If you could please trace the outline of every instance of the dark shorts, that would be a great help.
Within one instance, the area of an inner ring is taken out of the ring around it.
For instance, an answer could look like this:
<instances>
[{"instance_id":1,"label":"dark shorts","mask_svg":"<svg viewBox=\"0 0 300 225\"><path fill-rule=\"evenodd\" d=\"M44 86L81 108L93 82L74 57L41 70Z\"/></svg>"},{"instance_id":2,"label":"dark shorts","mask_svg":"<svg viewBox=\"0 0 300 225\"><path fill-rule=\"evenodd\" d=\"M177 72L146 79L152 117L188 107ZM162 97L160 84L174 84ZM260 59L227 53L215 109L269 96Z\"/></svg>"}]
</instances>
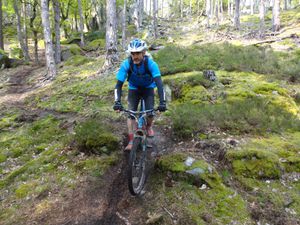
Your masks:
<instances>
[{"instance_id":1,"label":"dark shorts","mask_svg":"<svg viewBox=\"0 0 300 225\"><path fill-rule=\"evenodd\" d=\"M130 110L137 111L139 103L140 103L140 99L143 98L145 102L145 110L153 109L154 107L154 89L152 88L142 88L144 89L133 90L129 89L128 94L128 109Z\"/></svg>"}]
</instances>

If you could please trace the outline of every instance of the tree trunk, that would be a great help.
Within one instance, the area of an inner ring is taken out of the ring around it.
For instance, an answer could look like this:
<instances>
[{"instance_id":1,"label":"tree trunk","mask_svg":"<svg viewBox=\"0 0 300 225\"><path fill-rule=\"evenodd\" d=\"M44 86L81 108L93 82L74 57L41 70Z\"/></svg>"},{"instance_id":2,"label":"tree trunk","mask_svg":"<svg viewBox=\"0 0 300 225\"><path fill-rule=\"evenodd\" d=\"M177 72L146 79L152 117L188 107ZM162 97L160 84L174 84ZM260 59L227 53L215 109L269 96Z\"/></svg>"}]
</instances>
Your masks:
<instances>
[{"instance_id":1,"label":"tree trunk","mask_svg":"<svg viewBox=\"0 0 300 225\"><path fill-rule=\"evenodd\" d=\"M78 8L80 20L80 36L81 40L80 44L82 48L83 47L85 43L84 42L84 23L82 9L82 5L81 0L78 0Z\"/></svg>"},{"instance_id":2,"label":"tree trunk","mask_svg":"<svg viewBox=\"0 0 300 225\"><path fill-rule=\"evenodd\" d=\"M162 19L164 15L163 9L164 5L164 0L161 0L161 15Z\"/></svg>"},{"instance_id":3,"label":"tree trunk","mask_svg":"<svg viewBox=\"0 0 300 225\"><path fill-rule=\"evenodd\" d=\"M2 0L0 0L0 49L4 50L4 44L3 33L3 29L2 22L3 24L2 17Z\"/></svg>"},{"instance_id":4,"label":"tree trunk","mask_svg":"<svg viewBox=\"0 0 300 225\"><path fill-rule=\"evenodd\" d=\"M140 17L139 2L140 2L139 0L135 0L134 7L134 9L133 18L136 29L139 33L140 29L140 22L139 24L140 20L139 17Z\"/></svg>"},{"instance_id":5,"label":"tree trunk","mask_svg":"<svg viewBox=\"0 0 300 225\"><path fill-rule=\"evenodd\" d=\"M55 60L56 64L59 64L61 61L61 53L60 36L60 5L58 1L59 0L53 0L54 15L55 25Z\"/></svg>"},{"instance_id":6,"label":"tree trunk","mask_svg":"<svg viewBox=\"0 0 300 225\"><path fill-rule=\"evenodd\" d=\"M217 28L219 25L219 0L215 0L215 14L216 18Z\"/></svg>"},{"instance_id":7,"label":"tree trunk","mask_svg":"<svg viewBox=\"0 0 300 225\"><path fill-rule=\"evenodd\" d=\"M144 0L139 0L139 12L140 12L139 16L139 20L140 28L143 24L142 25L143 20L144 8Z\"/></svg>"},{"instance_id":8,"label":"tree trunk","mask_svg":"<svg viewBox=\"0 0 300 225\"><path fill-rule=\"evenodd\" d=\"M260 0L259 10L260 26L260 37L263 38L264 38L265 34L265 19L264 21L265 15L265 0Z\"/></svg>"},{"instance_id":9,"label":"tree trunk","mask_svg":"<svg viewBox=\"0 0 300 225\"><path fill-rule=\"evenodd\" d=\"M273 32L279 31L280 29L280 16L279 18L280 14L280 0L274 0L273 10L272 23L272 28Z\"/></svg>"},{"instance_id":10,"label":"tree trunk","mask_svg":"<svg viewBox=\"0 0 300 225\"><path fill-rule=\"evenodd\" d=\"M118 62L119 58L117 50L117 31L116 26L117 22L116 17L116 0L107 0L106 11L107 18L106 23L106 59L103 68L105 70L112 66Z\"/></svg>"},{"instance_id":11,"label":"tree trunk","mask_svg":"<svg viewBox=\"0 0 300 225\"><path fill-rule=\"evenodd\" d=\"M183 17L183 0L180 0L180 13L182 19ZM154 1L155 1L156 0L154 0Z\"/></svg>"},{"instance_id":12,"label":"tree trunk","mask_svg":"<svg viewBox=\"0 0 300 225\"><path fill-rule=\"evenodd\" d=\"M26 3L26 0L24 0L23 4L22 2L23 19L23 27L24 41L26 48L27 50L28 48L28 43L27 26L26 22L27 18Z\"/></svg>"},{"instance_id":13,"label":"tree trunk","mask_svg":"<svg viewBox=\"0 0 300 225\"><path fill-rule=\"evenodd\" d=\"M21 23L21 19L20 14L18 8L17 2L18 1L14 0L13 4L14 10L17 16L17 27L18 39L24 56L25 60L25 61L29 61L30 59L28 51L28 47L27 49L24 41L24 37L22 32Z\"/></svg>"},{"instance_id":14,"label":"tree trunk","mask_svg":"<svg viewBox=\"0 0 300 225\"><path fill-rule=\"evenodd\" d=\"M251 0L250 3L250 12L252 16L254 13L254 0Z\"/></svg>"},{"instance_id":15,"label":"tree trunk","mask_svg":"<svg viewBox=\"0 0 300 225\"><path fill-rule=\"evenodd\" d=\"M239 30L240 28L240 0L235 0L235 10L234 21L234 25L235 29Z\"/></svg>"},{"instance_id":16,"label":"tree trunk","mask_svg":"<svg viewBox=\"0 0 300 225\"><path fill-rule=\"evenodd\" d=\"M284 0L284 10L287 10L288 8L288 0Z\"/></svg>"},{"instance_id":17,"label":"tree trunk","mask_svg":"<svg viewBox=\"0 0 300 225\"><path fill-rule=\"evenodd\" d=\"M210 0L206 0L206 14L207 18L206 27L209 28L210 28L210 23L211 9L211 1Z\"/></svg>"},{"instance_id":18,"label":"tree trunk","mask_svg":"<svg viewBox=\"0 0 300 225\"><path fill-rule=\"evenodd\" d=\"M157 23L157 13L158 11L157 0L153 0L153 22L154 36L155 40L158 36Z\"/></svg>"},{"instance_id":19,"label":"tree trunk","mask_svg":"<svg viewBox=\"0 0 300 225\"><path fill-rule=\"evenodd\" d=\"M29 24L31 29L33 33L34 45L34 49L35 63L37 64L39 63L38 54L38 29L35 28L34 23L35 18L36 20L37 12L38 0L34 0L33 5L32 14L30 18L30 22Z\"/></svg>"},{"instance_id":20,"label":"tree trunk","mask_svg":"<svg viewBox=\"0 0 300 225\"><path fill-rule=\"evenodd\" d=\"M219 5L220 12L219 10L220 14L220 18L222 22L223 20L223 0L219 0L220 4L219 2L220 6Z\"/></svg>"},{"instance_id":21,"label":"tree trunk","mask_svg":"<svg viewBox=\"0 0 300 225\"><path fill-rule=\"evenodd\" d=\"M227 11L228 9L227 15L228 13L228 17L231 17L231 12L230 8L231 4L231 0L228 0L228 6L227 4L228 8Z\"/></svg>"},{"instance_id":22,"label":"tree trunk","mask_svg":"<svg viewBox=\"0 0 300 225\"><path fill-rule=\"evenodd\" d=\"M127 0L124 0L123 12L122 27L122 46L124 50L126 47L126 22L127 12L126 14L127 8Z\"/></svg>"},{"instance_id":23,"label":"tree trunk","mask_svg":"<svg viewBox=\"0 0 300 225\"><path fill-rule=\"evenodd\" d=\"M62 1L60 2L61 6L61 24L63 24L63 27L65 38L69 38L69 37L66 24L63 22L67 19L68 19L69 12L71 3L71 0L69 0L67 4L67 5L66 7ZM64 9L66 8L66 13L64 13Z\"/></svg>"},{"instance_id":24,"label":"tree trunk","mask_svg":"<svg viewBox=\"0 0 300 225\"><path fill-rule=\"evenodd\" d=\"M48 79L52 79L55 78L56 74L56 67L54 57L53 47L51 37L50 23L49 16L49 11L48 0L41 0L41 13L43 28L44 32L45 50L45 54L47 66L47 77Z\"/></svg>"}]
</instances>

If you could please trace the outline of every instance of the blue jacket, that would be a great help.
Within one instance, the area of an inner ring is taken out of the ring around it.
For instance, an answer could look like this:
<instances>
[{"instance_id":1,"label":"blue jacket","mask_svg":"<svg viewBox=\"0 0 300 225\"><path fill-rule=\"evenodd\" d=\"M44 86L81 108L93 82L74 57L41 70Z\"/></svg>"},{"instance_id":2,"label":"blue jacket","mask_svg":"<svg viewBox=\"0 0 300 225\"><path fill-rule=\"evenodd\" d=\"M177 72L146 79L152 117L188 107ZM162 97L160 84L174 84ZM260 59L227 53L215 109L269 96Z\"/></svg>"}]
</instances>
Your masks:
<instances>
[{"instance_id":1,"label":"blue jacket","mask_svg":"<svg viewBox=\"0 0 300 225\"><path fill-rule=\"evenodd\" d=\"M133 89L134 90L138 88L139 87L151 88L155 88L156 86L155 81L154 83L153 78L161 76L161 74L158 66L156 62L155 62L150 58L148 58L148 68L151 73L152 74L146 74L145 67L143 62L142 61L140 65L133 65L133 71L130 77L129 82L129 89ZM127 60L124 60L116 76L117 80L123 82L127 79L128 73L130 69L130 64L129 59L125 59Z\"/></svg>"}]
</instances>

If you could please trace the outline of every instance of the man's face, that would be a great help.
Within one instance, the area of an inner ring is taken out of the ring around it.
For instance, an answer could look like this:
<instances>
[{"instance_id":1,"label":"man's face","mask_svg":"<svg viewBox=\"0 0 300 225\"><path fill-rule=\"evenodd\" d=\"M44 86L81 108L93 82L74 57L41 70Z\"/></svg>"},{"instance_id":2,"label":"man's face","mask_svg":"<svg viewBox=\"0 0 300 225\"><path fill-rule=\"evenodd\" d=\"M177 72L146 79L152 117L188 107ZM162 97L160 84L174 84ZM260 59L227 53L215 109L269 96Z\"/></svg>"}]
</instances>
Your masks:
<instances>
[{"instance_id":1,"label":"man's face","mask_svg":"<svg viewBox=\"0 0 300 225\"><path fill-rule=\"evenodd\" d=\"M132 59L134 64L140 64L142 61L145 54L145 52L133 52L131 53L131 57Z\"/></svg>"}]
</instances>

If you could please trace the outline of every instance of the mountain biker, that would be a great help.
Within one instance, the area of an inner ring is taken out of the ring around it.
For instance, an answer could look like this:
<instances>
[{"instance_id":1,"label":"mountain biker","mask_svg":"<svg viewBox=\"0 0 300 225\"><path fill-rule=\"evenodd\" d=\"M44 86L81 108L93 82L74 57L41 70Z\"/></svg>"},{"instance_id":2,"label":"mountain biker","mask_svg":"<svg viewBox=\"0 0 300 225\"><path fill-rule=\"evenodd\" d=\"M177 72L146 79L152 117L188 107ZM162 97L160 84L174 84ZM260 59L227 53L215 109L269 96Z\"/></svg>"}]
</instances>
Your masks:
<instances>
[{"instance_id":1,"label":"mountain biker","mask_svg":"<svg viewBox=\"0 0 300 225\"><path fill-rule=\"evenodd\" d=\"M121 101L122 91L122 87L127 77L128 84L128 109L136 112L141 96L145 101L145 110L154 109L154 88L157 86L160 103L158 109L161 112L166 111L166 102L161 75L158 64L146 55L147 45L144 40L134 39L129 43L127 51L131 54L121 65L116 77L117 79L117 83L115 87L115 102L113 108L116 111L121 111L123 108ZM133 132L137 125L135 120L133 117L129 116L127 120L129 142L124 151L130 151L132 147L134 135ZM150 138L154 136L154 132L152 128L153 120L153 113L147 116L147 134Z\"/></svg>"}]
</instances>

